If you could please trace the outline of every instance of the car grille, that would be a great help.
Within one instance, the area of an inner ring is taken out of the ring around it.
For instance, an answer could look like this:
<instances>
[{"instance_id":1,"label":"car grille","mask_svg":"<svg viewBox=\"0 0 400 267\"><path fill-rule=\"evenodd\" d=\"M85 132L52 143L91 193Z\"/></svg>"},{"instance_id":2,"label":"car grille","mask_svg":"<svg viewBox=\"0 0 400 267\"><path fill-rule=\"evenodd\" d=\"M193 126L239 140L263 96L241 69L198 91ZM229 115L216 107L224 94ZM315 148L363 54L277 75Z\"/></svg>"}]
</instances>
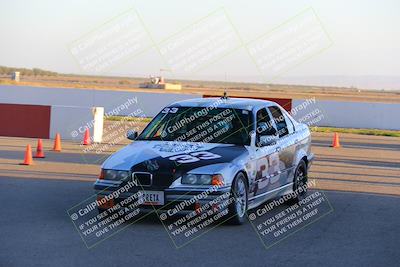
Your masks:
<instances>
[{"instance_id":1,"label":"car grille","mask_svg":"<svg viewBox=\"0 0 400 267\"><path fill-rule=\"evenodd\" d=\"M152 174L147 172L133 172L132 175L132 179L137 181L140 187L141 186L151 186L152 184Z\"/></svg>"},{"instance_id":2,"label":"car grille","mask_svg":"<svg viewBox=\"0 0 400 267\"><path fill-rule=\"evenodd\" d=\"M181 176L181 173L177 171L173 171L170 166L166 166L160 165L160 168L156 170L150 172L145 164L140 164L136 165L131 168L132 178L135 177L132 175L136 174L139 184L143 186L147 190L163 190L171 185L174 180ZM151 183L149 183L149 179L151 179Z\"/></svg>"}]
</instances>

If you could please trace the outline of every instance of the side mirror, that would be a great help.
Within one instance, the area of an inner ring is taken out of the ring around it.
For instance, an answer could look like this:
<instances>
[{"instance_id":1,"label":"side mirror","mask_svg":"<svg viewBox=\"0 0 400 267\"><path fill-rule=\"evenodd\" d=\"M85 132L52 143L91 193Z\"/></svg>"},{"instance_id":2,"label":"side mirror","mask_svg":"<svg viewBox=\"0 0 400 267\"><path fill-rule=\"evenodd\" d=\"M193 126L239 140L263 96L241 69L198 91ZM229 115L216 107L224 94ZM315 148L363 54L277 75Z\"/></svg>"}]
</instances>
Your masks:
<instances>
[{"instance_id":1,"label":"side mirror","mask_svg":"<svg viewBox=\"0 0 400 267\"><path fill-rule=\"evenodd\" d=\"M255 145L256 147L256 132L254 131L252 131L248 134L250 134L250 145L254 147Z\"/></svg>"},{"instance_id":2,"label":"side mirror","mask_svg":"<svg viewBox=\"0 0 400 267\"><path fill-rule=\"evenodd\" d=\"M133 130L128 130L126 135L129 140L135 140L138 136L138 132Z\"/></svg>"},{"instance_id":3,"label":"side mirror","mask_svg":"<svg viewBox=\"0 0 400 267\"><path fill-rule=\"evenodd\" d=\"M258 145L260 147L274 145L277 141L280 138L276 135L263 135L259 137L261 138L260 139Z\"/></svg>"}]
</instances>

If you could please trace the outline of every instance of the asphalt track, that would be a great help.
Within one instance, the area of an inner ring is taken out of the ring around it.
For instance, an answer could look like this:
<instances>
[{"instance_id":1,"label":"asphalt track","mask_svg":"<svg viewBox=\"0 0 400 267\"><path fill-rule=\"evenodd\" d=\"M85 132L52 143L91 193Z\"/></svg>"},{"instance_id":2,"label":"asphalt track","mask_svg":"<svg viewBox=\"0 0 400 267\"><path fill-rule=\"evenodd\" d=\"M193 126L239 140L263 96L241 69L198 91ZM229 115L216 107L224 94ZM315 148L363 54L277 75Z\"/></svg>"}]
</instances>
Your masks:
<instances>
[{"instance_id":1,"label":"asphalt track","mask_svg":"<svg viewBox=\"0 0 400 267\"><path fill-rule=\"evenodd\" d=\"M264 246L250 222L242 226L220 225L177 250L157 216L149 216L131 225L119 233L89 249L83 243L66 211L79 202L92 194L92 183L98 171L98 165L112 151L105 151L99 154L82 152L82 146L64 141L62 153L49 152L51 141L45 141L47 159L35 160L35 166L20 166L24 147L28 143L35 144L33 139L0 137L0 266L214 266L300 266L397 266L400 261L400 233L398 229L400 224L400 172L399 139L395 138L342 135L342 149L329 148L331 135L318 134L313 136L313 151L318 156L310 174L316 182L315 190L323 192L334 210L280 242L268 248ZM119 149L123 144L111 149Z\"/></svg>"}]
</instances>

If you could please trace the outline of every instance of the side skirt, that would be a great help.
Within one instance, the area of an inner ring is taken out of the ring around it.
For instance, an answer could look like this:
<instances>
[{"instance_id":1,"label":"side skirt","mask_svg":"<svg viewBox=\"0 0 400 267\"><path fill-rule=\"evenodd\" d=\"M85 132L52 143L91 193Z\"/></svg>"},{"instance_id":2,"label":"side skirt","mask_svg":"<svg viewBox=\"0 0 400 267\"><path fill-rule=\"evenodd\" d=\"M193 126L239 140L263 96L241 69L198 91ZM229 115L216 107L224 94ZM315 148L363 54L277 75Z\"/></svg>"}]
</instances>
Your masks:
<instances>
[{"instance_id":1,"label":"side skirt","mask_svg":"<svg viewBox=\"0 0 400 267\"><path fill-rule=\"evenodd\" d=\"M248 210L255 208L268 200L293 192L293 182L280 187L275 189L256 196L249 199L249 205Z\"/></svg>"}]
</instances>

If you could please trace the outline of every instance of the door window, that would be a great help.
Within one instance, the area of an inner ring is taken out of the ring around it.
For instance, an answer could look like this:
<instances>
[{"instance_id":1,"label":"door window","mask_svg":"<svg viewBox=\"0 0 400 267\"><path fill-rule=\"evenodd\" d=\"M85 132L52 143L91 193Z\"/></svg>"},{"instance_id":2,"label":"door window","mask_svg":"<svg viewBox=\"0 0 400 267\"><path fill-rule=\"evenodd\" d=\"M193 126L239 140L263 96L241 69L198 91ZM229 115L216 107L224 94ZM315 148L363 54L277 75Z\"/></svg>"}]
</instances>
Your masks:
<instances>
[{"instance_id":1,"label":"door window","mask_svg":"<svg viewBox=\"0 0 400 267\"><path fill-rule=\"evenodd\" d=\"M272 136L276 135L277 130L276 130L270 117L266 109L264 108L258 111L256 117L257 115L256 122L257 120L256 131L256 141L258 144L260 140L260 136Z\"/></svg>"},{"instance_id":2,"label":"door window","mask_svg":"<svg viewBox=\"0 0 400 267\"><path fill-rule=\"evenodd\" d=\"M286 136L289 133L286 121L284 116L282 113L282 112L279 107L275 106L270 106L268 108L271 113L276 125L279 136L280 137Z\"/></svg>"}]
</instances>

